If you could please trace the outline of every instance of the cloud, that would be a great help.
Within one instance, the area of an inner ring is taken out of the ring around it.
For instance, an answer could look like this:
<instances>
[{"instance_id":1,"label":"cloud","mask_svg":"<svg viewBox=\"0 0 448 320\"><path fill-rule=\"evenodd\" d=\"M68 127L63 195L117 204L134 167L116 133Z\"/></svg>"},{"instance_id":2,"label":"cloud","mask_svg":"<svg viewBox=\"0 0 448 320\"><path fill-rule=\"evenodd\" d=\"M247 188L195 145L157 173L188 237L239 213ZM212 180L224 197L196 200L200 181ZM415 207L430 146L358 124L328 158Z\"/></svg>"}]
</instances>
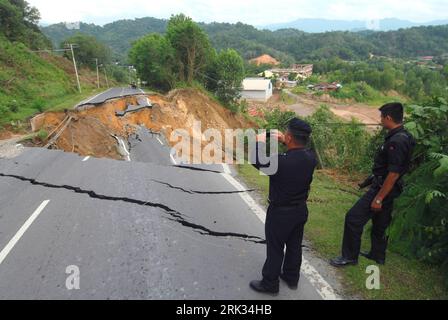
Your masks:
<instances>
[{"instance_id":1,"label":"cloud","mask_svg":"<svg viewBox=\"0 0 448 320\"><path fill-rule=\"evenodd\" d=\"M315 18L357 20L369 20L394 17L419 22L448 18L446 11L446 0L342 0L313 0L280 0L276 1L268 0L188 0L184 1L174 0L114 0L27 0L39 9L44 23L54 23L66 21L83 21L102 25L106 23L121 19L130 19L150 16L160 18L168 18L173 14L182 12L190 16L196 21L211 22L242 22L255 25L264 25L272 23L287 22L300 18Z\"/></svg>"}]
</instances>

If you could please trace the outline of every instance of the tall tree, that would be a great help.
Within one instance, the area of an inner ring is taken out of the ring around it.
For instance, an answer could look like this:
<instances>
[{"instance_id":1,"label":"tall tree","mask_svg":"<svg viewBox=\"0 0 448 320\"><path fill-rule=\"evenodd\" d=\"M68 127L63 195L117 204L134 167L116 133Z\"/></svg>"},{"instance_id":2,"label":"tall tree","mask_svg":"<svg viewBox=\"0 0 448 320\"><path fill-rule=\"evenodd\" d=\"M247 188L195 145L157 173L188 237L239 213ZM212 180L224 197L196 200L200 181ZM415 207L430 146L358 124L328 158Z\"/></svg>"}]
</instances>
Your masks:
<instances>
[{"instance_id":1,"label":"tall tree","mask_svg":"<svg viewBox=\"0 0 448 320\"><path fill-rule=\"evenodd\" d=\"M174 50L168 40L164 37L158 34L150 34L134 42L129 54L129 62L134 65L140 78L145 81L151 86L164 90L168 90L174 87L176 79L176 76L174 72L175 54Z\"/></svg>"},{"instance_id":2,"label":"tall tree","mask_svg":"<svg viewBox=\"0 0 448 320\"><path fill-rule=\"evenodd\" d=\"M40 31L38 25L37 25L40 19L40 13L36 8L29 5L29 3L23 0L0 0L0 34L2 34L11 41L19 41L30 47L35 49L38 48L51 47L51 43Z\"/></svg>"},{"instance_id":3,"label":"tall tree","mask_svg":"<svg viewBox=\"0 0 448 320\"><path fill-rule=\"evenodd\" d=\"M226 105L233 104L240 96L242 82L245 76L244 60L242 58L235 50L231 49L223 50L217 55L212 68L214 70L213 75L214 79L210 79L216 83L214 90L219 99Z\"/></svg>"},{"instance_id":4,"label":"tall tree","mask_svg":"<svg viewBox=\"0 0 448 320\"><path fill-rule=\"evenodd\" d=\"M175 51L179 76L181 81L186 81L190 84L198 75L201 76L210 60L212 52L212 47L206 34L192 19L182 14L172 16L168 23L167 31L166 35L168 40L171 44Z\"/></svg>"}]
</instances>

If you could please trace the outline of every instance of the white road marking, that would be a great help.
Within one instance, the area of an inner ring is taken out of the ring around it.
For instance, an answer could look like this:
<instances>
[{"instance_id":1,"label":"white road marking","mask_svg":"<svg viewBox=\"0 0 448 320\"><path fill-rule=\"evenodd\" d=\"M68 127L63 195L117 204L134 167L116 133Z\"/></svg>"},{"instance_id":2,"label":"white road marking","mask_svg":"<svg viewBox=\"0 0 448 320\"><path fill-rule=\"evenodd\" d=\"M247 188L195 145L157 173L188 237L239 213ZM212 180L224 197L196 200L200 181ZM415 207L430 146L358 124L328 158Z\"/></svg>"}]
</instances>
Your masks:
<instances>
[{"instance_id":1,"label":"white road marking","mask_svg":"<svg viewBox=\"0 0 448 320\"><path fill-rule=\"evenodd\" d=\"M161 145L164 145L162 141L157 137L156 138Z\"/></svg>"},{"instance_id":2,"label":"white road marking","mask_svg":"<svg viewBox=\"0 0 448 320\"><path fill-rule=\"evenodd\" d=\"M86 156L82 161L84 162L90 159L90 156Z\"/></svg>"},{"instance_id":3,"label":"white road marking","mask_svg":"<svg viewBox=\"0 0 448 320\"><path fill-rule=\"evenodd\" d=\"M340 299L331 286L319 273L308 261L308 260L302 257L301 273L303 273L313 286L319 294L324 300L338 300ZM239 193L240 196L260 220L264 225L265 221L266 213L247 192L242 192L244 193ZM243 191L245 190L244 186L233 177L227 173L220 173L224 178L239 191Z\"/></svg>"},{"instance_id":4,"label":"white road marking","mask_svg":"<svg viewBox=\"0 0 448 320\"><path fill-rule=\"evenodd\" d=\"M231 175L231 173L232 173L228 164L224 163L222 163L223 168L224 172L225 173Z\"/></svg>"},{"instance_id":5,"label":"white road marking","mask_svg":"<svg viewBox=\"0 0 448 320\"><path fill-rule=\"evenodd\" d=\"M126 153L126 159L127 161L131 161L130 154L125 145L122 139L119 139L121 146L122 144L123 149Z\"/></svg>"},{"instance_id":6,"label":"white road marking","mask_svg":"<svg viewBox=\"0 0 448 320\"><path fill-rule=\"evenodd\" d=\"M173 164L176 165L177 165L177 163L172 153L170 153L170 158Z\"/></svg>"},{"instance_id":7,"label":"white road marking","mask_svg":"<svg viewBox=\"0 0 448 320\"><path fill-rule=\"evenodd\" d=\"M266 213L247 192L243 192L239 193L240 196L243 200L250 208L263 223L265 223L265 219ZM222 176L233 186L239 191L244 191L245 189L234 177L226 173L221 173Z\"/></svg>"},{"instance_id":8,"label":"white road marking","mask_svg":"<svg viewBox=\"0 0 448 320\"><path fill-rule=\"evenodd\" d=\"M0 253L0 264L3 264L2 263L9 253L27 230L30 226L43 210L47 205L50 201L51 200L44 200L40 205L26 221L9 242L6 246Z\"/></svg>"}]
</instances>

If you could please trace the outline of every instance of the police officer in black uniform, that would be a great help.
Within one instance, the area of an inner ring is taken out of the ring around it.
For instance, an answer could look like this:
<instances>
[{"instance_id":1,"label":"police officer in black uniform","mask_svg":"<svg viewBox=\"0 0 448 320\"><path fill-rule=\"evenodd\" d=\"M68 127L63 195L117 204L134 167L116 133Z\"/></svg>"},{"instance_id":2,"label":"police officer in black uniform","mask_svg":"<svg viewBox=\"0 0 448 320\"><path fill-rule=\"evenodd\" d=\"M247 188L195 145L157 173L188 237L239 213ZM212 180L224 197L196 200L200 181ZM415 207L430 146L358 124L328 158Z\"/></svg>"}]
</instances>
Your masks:
<instances>
[{"instance_id":1,"label":"police officer in black uniform","mask_svg":"<svg viewBox=\"0 0 448 320\"><path fill-rule=\"evenodd\" d=\"M371 233L371 247L370 252L361 252L361 255L380 264L384 264L387 244L387 239L385 232L392 219L393 201L401 194L403 185L402 180L403 175L408 171L415 142L411 134L405 130L402 124L403 118L403 107L401 103L390 103L381 107L381 123L388 133L383 144L378 151L374 159L372 175L366 184L371 184L370 188L348 212L345 219L344 233L342 247L342 255L334 259L330 260L330 264L336 267L340 267L357 264L360 252L361 238L364 226L371 218L373 226Z\"/></svg>"},{"instance_id":2,"label":"police officer in black uniform","mask_svg":"<svg viewBox=\"0 0 448 320\"><path fill-rule=\"evenodd\" d=\"M306 148L311 132L309 124L302 120L295 118L289 122L285 135L279 132L273 133L271 138L276 139L287 146L287 153L273 156L277 162L277 171L267 173L270 179L269 196L269 205L266 217L265 227L267 250L267 257L262 271L263 279L259 281L252 281L249 286L256 291L276 295L279 290L279 277L286 282L290 289L297 289L299 280L302 257L302 242L304 226L308 217L307 201L314 170L317 164L316 158L313 152ZM257 140L257 157L253 165L262 172L264 167L269 166L270 162L264 165L260 163L258 156L258 150L265 147L264 143L266 139L266 135L258 135ZM284 251L286 245L286 253Z\"/></svg>"}]
</instances>

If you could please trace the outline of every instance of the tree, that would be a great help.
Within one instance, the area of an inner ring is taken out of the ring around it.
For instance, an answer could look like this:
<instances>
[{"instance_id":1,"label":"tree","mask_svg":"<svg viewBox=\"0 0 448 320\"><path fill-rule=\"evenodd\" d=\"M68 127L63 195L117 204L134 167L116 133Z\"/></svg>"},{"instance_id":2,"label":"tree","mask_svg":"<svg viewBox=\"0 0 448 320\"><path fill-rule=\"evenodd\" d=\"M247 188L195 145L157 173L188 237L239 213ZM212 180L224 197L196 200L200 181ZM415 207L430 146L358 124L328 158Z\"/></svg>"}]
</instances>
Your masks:
<instances>
[{"instance_id":1,"label":"tree","mask_svg":"<svg viewBox=\"0 0 448 320\"><path fill-rule=\"evenodd\" d=\"M174 49L166 38L158 34L150 34L134 42L129 54L129 62L134 65L140 78L145 81L151 86L164 90L168 90L174 87L176 79L176 76L174 72L175 56Z\"/></svg>"},{"instance_id":2,"label":"tree","mask_svg":"<svg viewBox=\"0 0 448 320\"><path fill-rule=\"evenodd\" d=\"M97 41L95 37L79 33L67 39L61 43L61 47L68 48L70 44L76 44L75 56L77 61L80 65L84 65L89 67L93 70L96 66L96 60L97 58L100 64L105 64L111 62L111 53L109 48L105 45ZM71 58L71 52L66 52L65 55L67 58Z\"/></svg>"},{"instance_id":3,"label":"tree","mask_svg":"<svg viewBox=\"0 0 448 320\"><path fill-rule=\"evenodd\" d=\"M34 49L47 47L46 48L51 47L51 43L40 31L38 25L37 25L40 19L40 13L35 7L31 7L25 0L0 0L0 33L4 34L8 40L21 42Z\"/></svg>"},{"instance_id":4,"label":"tree","mask_svg":"<svg viewBox=\"0 0 448 320\"><path fill-rule=\"evenodd\" d=\"M407 94L414 99L420 102L424 95L423 87L424 89L424 87L422 79L418 77L415 71L412 70L407 73L406 78L406 82L405 93Z\"/></svg>"},{"instance_id":5,"label":"tree","mask_svg":"<svg viewBox=\"0 0 448 320\"><path fill-rule=\"evenodd\" d=\"M178 15L172 16L168 23L166 36L172 47L174 48L178 71L179 76L181 81L187 81L190 85L196 77L204 72L212 54L212 47L206 34L192 19L182 14Z\"/></svg>"},{"instance_id":6,"label":"tree","mask_svg":"<svg viewBox=\"0 0 448 320\"><path fill-rule=\"evenodd\" d=\"M244 62L241 56L234 49L226 49L228 50L223 50L218 54L214 63L213 64L213 76L216 78L211 81L216 83L214 90L219 99L225 104L228 105L234 104L240 96L242 82L245 76Z\"/></svg>"}]
</instances>

